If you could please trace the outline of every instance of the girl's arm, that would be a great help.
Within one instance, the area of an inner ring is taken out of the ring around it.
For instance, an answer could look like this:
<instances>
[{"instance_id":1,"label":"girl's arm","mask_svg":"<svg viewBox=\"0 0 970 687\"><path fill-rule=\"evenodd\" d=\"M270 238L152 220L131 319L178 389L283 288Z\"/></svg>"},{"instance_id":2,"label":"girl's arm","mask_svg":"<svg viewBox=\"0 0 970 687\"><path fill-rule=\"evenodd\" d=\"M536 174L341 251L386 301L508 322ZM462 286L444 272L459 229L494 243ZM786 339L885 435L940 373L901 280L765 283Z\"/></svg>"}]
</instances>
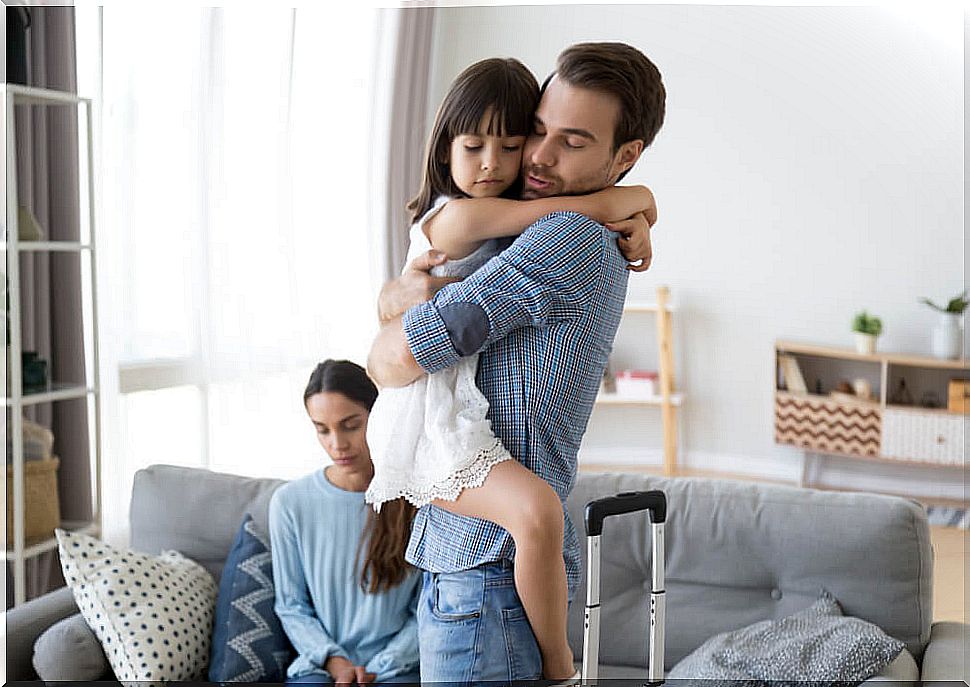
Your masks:
<instances>
[{"instance_id":1,"label":"girl's arm","mask_svg":"<svg viewBox=\"0 0 970 687\"><path fill-rule=\"evenodd\" d=\"M551 197L532 200L519 200L500 198L461 198L450 201L435 215L426 221L424 228L433 247L444 252L452 259L465 257L488 239L518 235L543 216L558 211L570 211L582 214L602 224L623 220L639 212L644 212L649 216L656 211L653 193L645 186L608 187L589 195Z\"/></svg>"}]
</instances>

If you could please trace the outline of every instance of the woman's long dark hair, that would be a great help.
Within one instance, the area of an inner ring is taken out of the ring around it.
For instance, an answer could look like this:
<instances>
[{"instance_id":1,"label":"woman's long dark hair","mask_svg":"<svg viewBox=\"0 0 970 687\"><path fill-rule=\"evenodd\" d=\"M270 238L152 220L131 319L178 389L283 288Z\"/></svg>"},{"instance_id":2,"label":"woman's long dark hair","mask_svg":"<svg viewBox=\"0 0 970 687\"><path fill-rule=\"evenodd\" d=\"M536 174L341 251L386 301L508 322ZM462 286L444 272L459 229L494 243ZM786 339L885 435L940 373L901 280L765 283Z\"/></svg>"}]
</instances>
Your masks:
<instances>
[{"instance_id":1,"label":"woman's long dark hair","mask_svg":"<svg viewBox=\"0 0 970 687\"><path fill-rule=\"evenodd\" d=\"M518 60L511 58L490 58L469 66L456 78L438 109L427 148L423 179L420 191L407 205L414 223L429 210L439 195L460 196L465 195L454 183L447 160L451 143L458 135L478 133L479 126L485 114L490 114L486 133L490 135L511 136L527 136L532 128L535 109L539 100L539 86L533 74ZM517 196L518 184L514 184L502 195Z\"/></svg>"},{"instance_id":2,"label":"woman's long dark hair","mask_svg":"<svg viewBox=\"0 0 970 687\"><path fill-rule=\"evenodd\" d=\"M362 550L366 552L361 570L360 585L365 592L374 593L390 590L404 581L412 568L405 560L404 555L409 540L415 509L402 498L383 504L379 514L367 505L368 519L358 547L357 556L359 563ZM329 359L315 366L304 393L304 405L312 395L323 392L337 392L370 412L378 395L378 390L362 367L350 361Z\"/></svg>"}]
</instances>

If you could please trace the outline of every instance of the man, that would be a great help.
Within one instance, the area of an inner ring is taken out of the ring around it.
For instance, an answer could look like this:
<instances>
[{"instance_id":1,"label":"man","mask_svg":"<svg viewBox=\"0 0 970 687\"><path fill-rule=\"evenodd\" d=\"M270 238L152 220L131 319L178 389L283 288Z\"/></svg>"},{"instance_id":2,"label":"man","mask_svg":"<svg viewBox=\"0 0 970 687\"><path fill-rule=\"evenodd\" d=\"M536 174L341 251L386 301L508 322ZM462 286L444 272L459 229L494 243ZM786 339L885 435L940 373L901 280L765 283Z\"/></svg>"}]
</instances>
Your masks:
<instances>
[{"instance_id":1,"label":"man","mask_svg":"<svg viewBox=\"0 0 970 687\"><path fill-rule=\"evenodd\" d=\"M460 357L480 352L477 383L488 400L493 431L515 458L547 481L564 502L575 482L577 454L621 315L629 273L613 232L576 213L553 213L526 230L505 251L463 281L447 285L422 273L432 265L431 256L412 265L410 273L384 287L381 302L383 324L369 356L368 369L381 386L400 386L456 363ZM456 515L428 505L417 513L406 559L425 571L418 613L422 681L447 682L536 679L542 676L541 655L513 586L514 545L508 532L492 523ZM663 124L665 92L658 69L633 47L615 42L573 45L560 55L555 73L547 80L523 154L523 199L586 193L615 184L635 163ZM570 599L581 579L579 547L574 527L565 513L563 550ZM644 270L650 259L646 217L629 221L640 234ZM434 298L413 306L426 295Z\"/></svg>"}]
</instances>

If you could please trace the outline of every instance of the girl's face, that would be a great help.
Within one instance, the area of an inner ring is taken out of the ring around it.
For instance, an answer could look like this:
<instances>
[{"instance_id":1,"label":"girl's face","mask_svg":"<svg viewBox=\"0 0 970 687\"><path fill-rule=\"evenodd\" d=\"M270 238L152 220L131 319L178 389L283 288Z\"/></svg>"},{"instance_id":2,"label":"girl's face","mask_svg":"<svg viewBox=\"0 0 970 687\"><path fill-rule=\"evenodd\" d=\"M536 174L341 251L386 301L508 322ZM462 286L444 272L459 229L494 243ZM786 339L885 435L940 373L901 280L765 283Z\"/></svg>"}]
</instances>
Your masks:
<instances>
[{"instance_id":1,"label":"girl's face","mask_svg":"<svg viewBox=\"0 0 970 687\"><path fill-rule=\"evenodd\" d=\"M459 189L471 198L494 197L499 196L515 182L520 172L525 136L500 136L486 134L490 113L486 113L479 125L478 133L460 134L451 142L448 161L452 179Z\"/></svg>"},{"instance_id":2,"label":"girl's face","mask_svg":"<svg viewBox=\"0 0 970 687\"><path fill-rule=\"evenodd\" d=\"M373 467L366 439L366 431L369 412L366 408L338 392L323 392L312 395L306 402L306 409L311 420L316 429L318 441L333 461L335 470L344 476L373 474Z\"/></svg>"}]
</instances>

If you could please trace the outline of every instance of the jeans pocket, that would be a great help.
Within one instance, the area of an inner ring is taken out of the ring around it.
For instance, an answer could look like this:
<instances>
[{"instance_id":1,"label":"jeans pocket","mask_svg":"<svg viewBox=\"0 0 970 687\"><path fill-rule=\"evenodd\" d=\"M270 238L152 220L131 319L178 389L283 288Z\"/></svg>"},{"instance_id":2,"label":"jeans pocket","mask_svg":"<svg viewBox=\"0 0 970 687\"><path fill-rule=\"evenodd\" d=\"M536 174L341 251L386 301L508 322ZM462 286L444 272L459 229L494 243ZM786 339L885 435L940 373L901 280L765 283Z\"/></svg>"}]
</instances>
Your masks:
<instances>
[{"instance_id":1,"label":"jeans pocket","mask_svg":"<svg viewBox=\"0 0 970 687\"><path fill-rule=\"evenodd\" d=\"M502 620L507 652L510 664L510 680L537 680L542 678L542 658L533 631L522 606L502 609Z\"/></svg>"},{"instance_id":2,"label":"jeans pocket","mask_svg":"<svg viewBox=\"0 0 970 687\"><path fill-rule=\"evenodd\" d=\"M481 617L483 603L481 584L469 584L469 579L452 579L446 576L439 575L434 579L432 614L440 620L452 621L474 620Z\"/></svg>"}]
</instances>

